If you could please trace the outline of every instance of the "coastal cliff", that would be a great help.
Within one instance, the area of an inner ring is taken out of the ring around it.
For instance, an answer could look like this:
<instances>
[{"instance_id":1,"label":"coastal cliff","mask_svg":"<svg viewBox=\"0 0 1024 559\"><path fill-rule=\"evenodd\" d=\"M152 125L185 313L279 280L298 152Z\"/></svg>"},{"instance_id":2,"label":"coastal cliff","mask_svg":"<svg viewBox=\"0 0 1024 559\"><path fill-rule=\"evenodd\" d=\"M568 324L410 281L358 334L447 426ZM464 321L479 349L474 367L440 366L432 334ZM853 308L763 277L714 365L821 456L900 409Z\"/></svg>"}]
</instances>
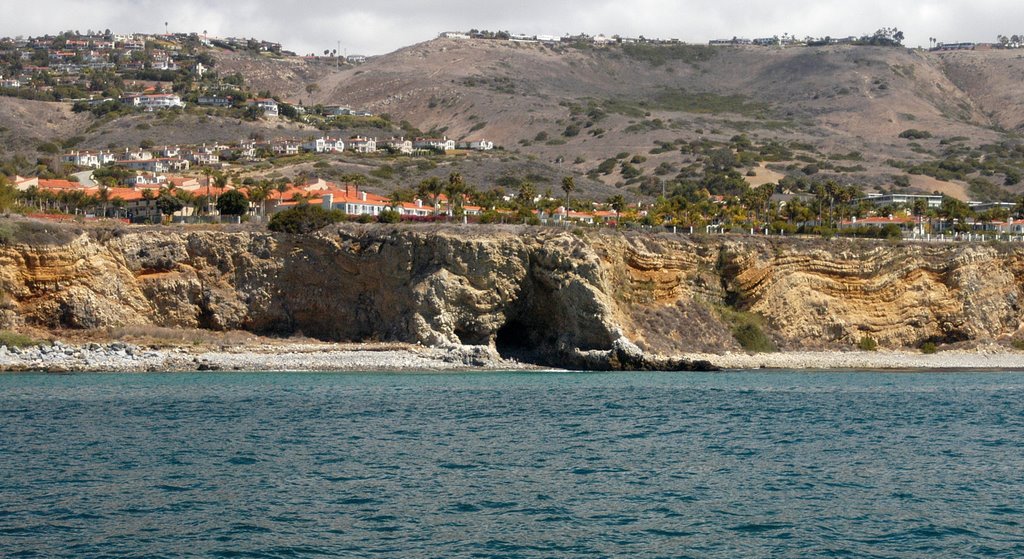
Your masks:
<instances>
[{"instance_id":1,"label":"coastal cliff","mask_svg":"<svg viewBox=\"0 0 1024 559\"><path fill-rule=\"evenodd\" d=\"M148 228L67 230L43 243L10 239L0 247L0 328L95 329L135 325L245 331L284 336L298 334L330 341L397 341L439 346L472 345L546 364L586 368L651 368L700 366L672 360L685 352L741 351L737 322L751 320L778 349L851 349L868 336L881 347L902 348L934 343L1006 341L1018 333L1022 316L1020 301L1024 279L1024 251L1010 245L898 244L869 241L704 237L604 232L580 232L524 227L393 226L348 224L301 236L248 230Z\"/></svg>"}]
</instances>

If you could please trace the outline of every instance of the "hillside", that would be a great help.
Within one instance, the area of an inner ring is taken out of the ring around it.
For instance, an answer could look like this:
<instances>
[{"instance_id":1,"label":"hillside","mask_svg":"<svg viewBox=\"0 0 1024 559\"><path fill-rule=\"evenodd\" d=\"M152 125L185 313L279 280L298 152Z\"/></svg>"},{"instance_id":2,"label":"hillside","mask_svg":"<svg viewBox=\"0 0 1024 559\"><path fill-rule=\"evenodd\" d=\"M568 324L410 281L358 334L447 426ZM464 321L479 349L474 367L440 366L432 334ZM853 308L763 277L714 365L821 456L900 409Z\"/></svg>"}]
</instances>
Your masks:
<instances>
[{"instance_id":1,"label":"hillside","mask_svg":"<svg viewBox=\"0 0 1024 559\"><path fill-rule=\"evenodd\" d=\"M691 176L702 160L685 145L708 141L724 143L743 133L758 147L772 140L789 147L787 156L759 166L747 166L752 185L786 175L817 175L868 188L889 187L903 171L888 164L892 159L908 166L945 158L951 137L972 149L1002 141L1024 130L1024 58L1015 51L931 53L896 48L845 46L788 48L624 45L600 48L500 41L439 39L401 49L356 66L298 58L270 57L230 51L215 51L218 72L243 74L252 90L270 90L282 99L301 104L339 104L368 110L425 132L457 138L486 137L552 177L573 173L582 179L581 194L603 196L623 188L638 192L637 185ZM251 122L215 117L184 116L173 122L142 114L97 124L63 106L0 98L0 141L10 151L63 136L82 136L82 148L142 142L232 141L255 136L310 136L318 130L286 121ZM968 177L909 177L910 188L969 197ZM486 161L473 174L483 181L493 181L503 173ZM635 168L598 169L601 163L626 154ZM932 137L908 141L898 135L909 128L928 132ZM371 134L404 133L396 126L391 130L364 130ZM1003 176L998 173L990 182L1000 185Z\"/></svg>"}]
</instances>

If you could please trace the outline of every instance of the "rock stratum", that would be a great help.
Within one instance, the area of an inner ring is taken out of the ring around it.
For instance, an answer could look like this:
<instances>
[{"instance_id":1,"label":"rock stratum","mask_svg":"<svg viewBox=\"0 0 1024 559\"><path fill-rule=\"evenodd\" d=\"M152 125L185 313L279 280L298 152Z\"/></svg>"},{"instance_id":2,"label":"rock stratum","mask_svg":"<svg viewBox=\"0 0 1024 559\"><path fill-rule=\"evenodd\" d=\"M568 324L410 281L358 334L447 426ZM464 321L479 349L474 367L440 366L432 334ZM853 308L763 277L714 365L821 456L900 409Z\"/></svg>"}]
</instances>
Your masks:
<instances>
[{"instance_id":1,"label":"rock stratum","mask_svg":"<svg viewBox=\"0 0 1024 559\"><path fill-rule=\"evenodd\" d=\"M592 369L701 368L703 364L679 360L684 353L739 351L736 318L753 319L780 350L850 350L868 336L884 348L912 348L929 341L935 343L1010 341L1021 329L1024 249L1009 245L917 244L864 241L756 238L556 230L524 227L415 227L345 224L305 237L248 230L179 229L163 228L66 230L45 242L8 242L0 246L0 328L90 329L139 325L244 331L285 336L298 334L329 341L396 341L435 346L483 346L495 352L549 365Z\"/></svg>"}]
</instances>

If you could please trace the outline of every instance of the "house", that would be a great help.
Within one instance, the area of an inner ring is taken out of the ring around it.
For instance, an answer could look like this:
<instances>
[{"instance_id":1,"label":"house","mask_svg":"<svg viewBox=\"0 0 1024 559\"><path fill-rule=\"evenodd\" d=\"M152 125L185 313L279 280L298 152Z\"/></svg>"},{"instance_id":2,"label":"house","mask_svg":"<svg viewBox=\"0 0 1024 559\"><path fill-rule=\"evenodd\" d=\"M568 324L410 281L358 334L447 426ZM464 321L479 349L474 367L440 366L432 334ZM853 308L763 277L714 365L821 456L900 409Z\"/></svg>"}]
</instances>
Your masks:
<instances>
[{"instance_id":1,"label":"house","mask_svg":"<svg viewBox=\"0 0 1024 559\"><path fill-rule=\"evenodd\" d=\"M855 217L838 223L837 228L841 230L850 229L860 227L884 227L888 225L895 225L903 231L907 232L924 233L924 229L923 225L924 221L922 217L894 216L879 216L867 217L859 219Z\"/></svg>"},{"instance_id":2,"label":"house","mask_svg":"<svg viewBox=\"0 0 1024 559\"><path fill-rule=\"evenodd\" d=\"M279 108L278 104L274 99L268 98L259 98L247 102L247 106L254 106L266 117L275 117L279 116Z\"/></svg>"},{"instance_id":3,"label":"house","mask_svg":"<svg viewBox=\"0 0 1024 559\"><path fill-rule=\"evenodd\" d=\"M299 142L284 140L272 142L270 145L270 149L274 154L281 155L295 155L299 153L303 145Z\"/></svg>"},{"instance_id":4,"label":"house","mask_svg":"<svg viewBox=\"0 0 1024 559\"><path fill-rule=\"evenodd\" d=\"M102 166L98 153L86 151L74 151L61 156L61 162L81 167L87 167L98 168Z\"/></svg>"},{"instance_id":5,"label":"house","mask_svg":"<svg viewBox=\"0 0 1024 559\"><path fill-rule=\"evenodd\" d=\"M923 200L927 203L927 208L937 208L941 207L943 197L939 195L898 194L897 194L869 194L865 197L854 201L859 202L866 202L876 207L891 205L900 205L913 206L916 201Z\"/></svg>"},{"instance_id":6,"label":"house","mask_svg":"<svg viewBox=\"0 0 1024 559\"><path fill-rule=\"evenodd\" d=\"M457 39L470 39L470 36L468 34L461 32L444 32L440 34L440 38Z\"/></svg>"},{"instance_id":7,"label":"house","mask_svg":"<svg viewBox=\"0 0 1024 559\"><path fill-rule=\"evenodd\" d=\"M377 151L376 139L359 136L350 138L349 145L352 150L359 153L373 153Z\"/></svg>"},{"instance_id":8,"label":"house","mask_svg":"<svg viewBox=\"0 0 1024 559\"><path fill-rule=\"evenodd\" d=\"M167 177L162 174L147 173L138 173L127 178L125 182L131 186L161 185L167 182Z\"/></svg>"},{"instance_id":9,"label":"house","mask_svg":"<svg viewBox=\"0 0 1024 559\"><path fill-rule=\"evenodd\" d=\"M176 146L161 146L152 148L153 153L160 157L167 158L180 158L181 154L180 148Z\"/></svg>"},{"instance_id":10,"label":"house","mask_svg":"<svg viewBox=\"0 0 1024 559\"><path fill-rule=\"evenodd\" d=\"M451 151L455 149L455 141L447 138L446 136L440 139L436 138L418 138L412 142L415 149L426 150Z\"/></svg>"},{"instance_id":11,"label":"house","mask_svg":"<svg viewBox=\"0 0 1024 559\"><path fill-rule=\"evenodd\" d=\"M408 155L413 153L413 142L404 138L405 137L397 138L393 137L381 143L384 148L397 153Z\"/></svg>"},{"instance_id":12,"label":"house","mask_svg":"<svg viewBox=\"0 0 1024 559\"><path fill-rule=\"evenodd\" d=\"M214 95L212 96L206 95L208 96L202 96L198 98L198 104L202 106L228 107L232 106L232 97L222 97Z\"/></svg>"},{"instance_id":13,"label":"house","mask_svg":"<svg viewBox=\"0 0 1024 559\"><path fill-rule=\"evenodd\" d=\"M121 160L148 160L154 158L153 153L149 150L141 148L126 148L123 153Z\"/></svg>"},{"instance_id":14,"label":"house","mask_svg":"<svg viewBox=\"0 0 1024 559\"><path fill-rule=\"evenodd\" d=\"M122 100L129 105L143 108L148 111L171 108L178 108L186 106L177 94L152 94L150 95L135 95L126 97Z\"/></svg>"},{"instance_id":15,"label":"house","mask_svg":"<svg viewBox=\"0 0 1024 559\"><path fill-rule=\"evenodd\" d=\"M494 143L483 139L478 140L463 141L458 144L458 149L464 149L480 151L488 151L494 149Z\"/></svg>"},{"instance_id":16,"label":"house","mask_svg":"<svg viewBox=\"0 0 1024 559\"><path fill-rule=\"evenodd\" d=\"M340 139L336 139L328 137L320 137L305 142L302 146L305 151L317 153L338 152L344 152L344 142Z\"/></svg>"},{"instance_id":17,"label":"house","mask_svg":"<svg viewBox=\"0 0 1024 559\"><path fill-rule=\"evenodd\" d=\"M344 106L323 106L323 116L341 116L348 115L352 114L352 109L348 107Z\"/></svg>"},{"instance_id":18,"label":"house","mask_svg":"<svg viewBox=\"0 0 1024 559\"><path fill-rule=\"evenodd\" d=\"M362 64L367 61L367 57L363 55L351 55L346 57L346 61L351 64Z\"/></svg>"}]
</instances>

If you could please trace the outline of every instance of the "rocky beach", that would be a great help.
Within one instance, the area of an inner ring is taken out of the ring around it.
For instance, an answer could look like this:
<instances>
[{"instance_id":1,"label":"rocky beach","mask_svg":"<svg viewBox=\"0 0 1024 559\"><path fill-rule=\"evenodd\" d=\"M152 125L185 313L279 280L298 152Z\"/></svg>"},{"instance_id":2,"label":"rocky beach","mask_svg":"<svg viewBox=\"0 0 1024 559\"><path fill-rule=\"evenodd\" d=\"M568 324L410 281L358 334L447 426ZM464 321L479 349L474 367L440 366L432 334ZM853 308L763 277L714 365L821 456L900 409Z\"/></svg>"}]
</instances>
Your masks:
<instances>
[{"instance_id":1,"label":"rocky beach","mask_svg":"<svg viewBox=\"0 0 1024 559\"><path fill-rule=\"evenodd\" d=\"M264 371L410 372L451 371L534 371L551 369L513 359L504 358L485 346L429 347L399 344L337 344L312 342L270 343L230 348L150 347L121 342L70 344L57 341L51 344L21 348L0 347L0 371L95 372ZM985 346L972 349L947 350L933 354L893 350L836 352L802 351L767 353L692 353L679 356L680 362L700 370L744 370L761 369L817 371L844 370L991 370L1024 369L1024 353L1011 351L999 346Z\"/></svg>"}]
</instances>

